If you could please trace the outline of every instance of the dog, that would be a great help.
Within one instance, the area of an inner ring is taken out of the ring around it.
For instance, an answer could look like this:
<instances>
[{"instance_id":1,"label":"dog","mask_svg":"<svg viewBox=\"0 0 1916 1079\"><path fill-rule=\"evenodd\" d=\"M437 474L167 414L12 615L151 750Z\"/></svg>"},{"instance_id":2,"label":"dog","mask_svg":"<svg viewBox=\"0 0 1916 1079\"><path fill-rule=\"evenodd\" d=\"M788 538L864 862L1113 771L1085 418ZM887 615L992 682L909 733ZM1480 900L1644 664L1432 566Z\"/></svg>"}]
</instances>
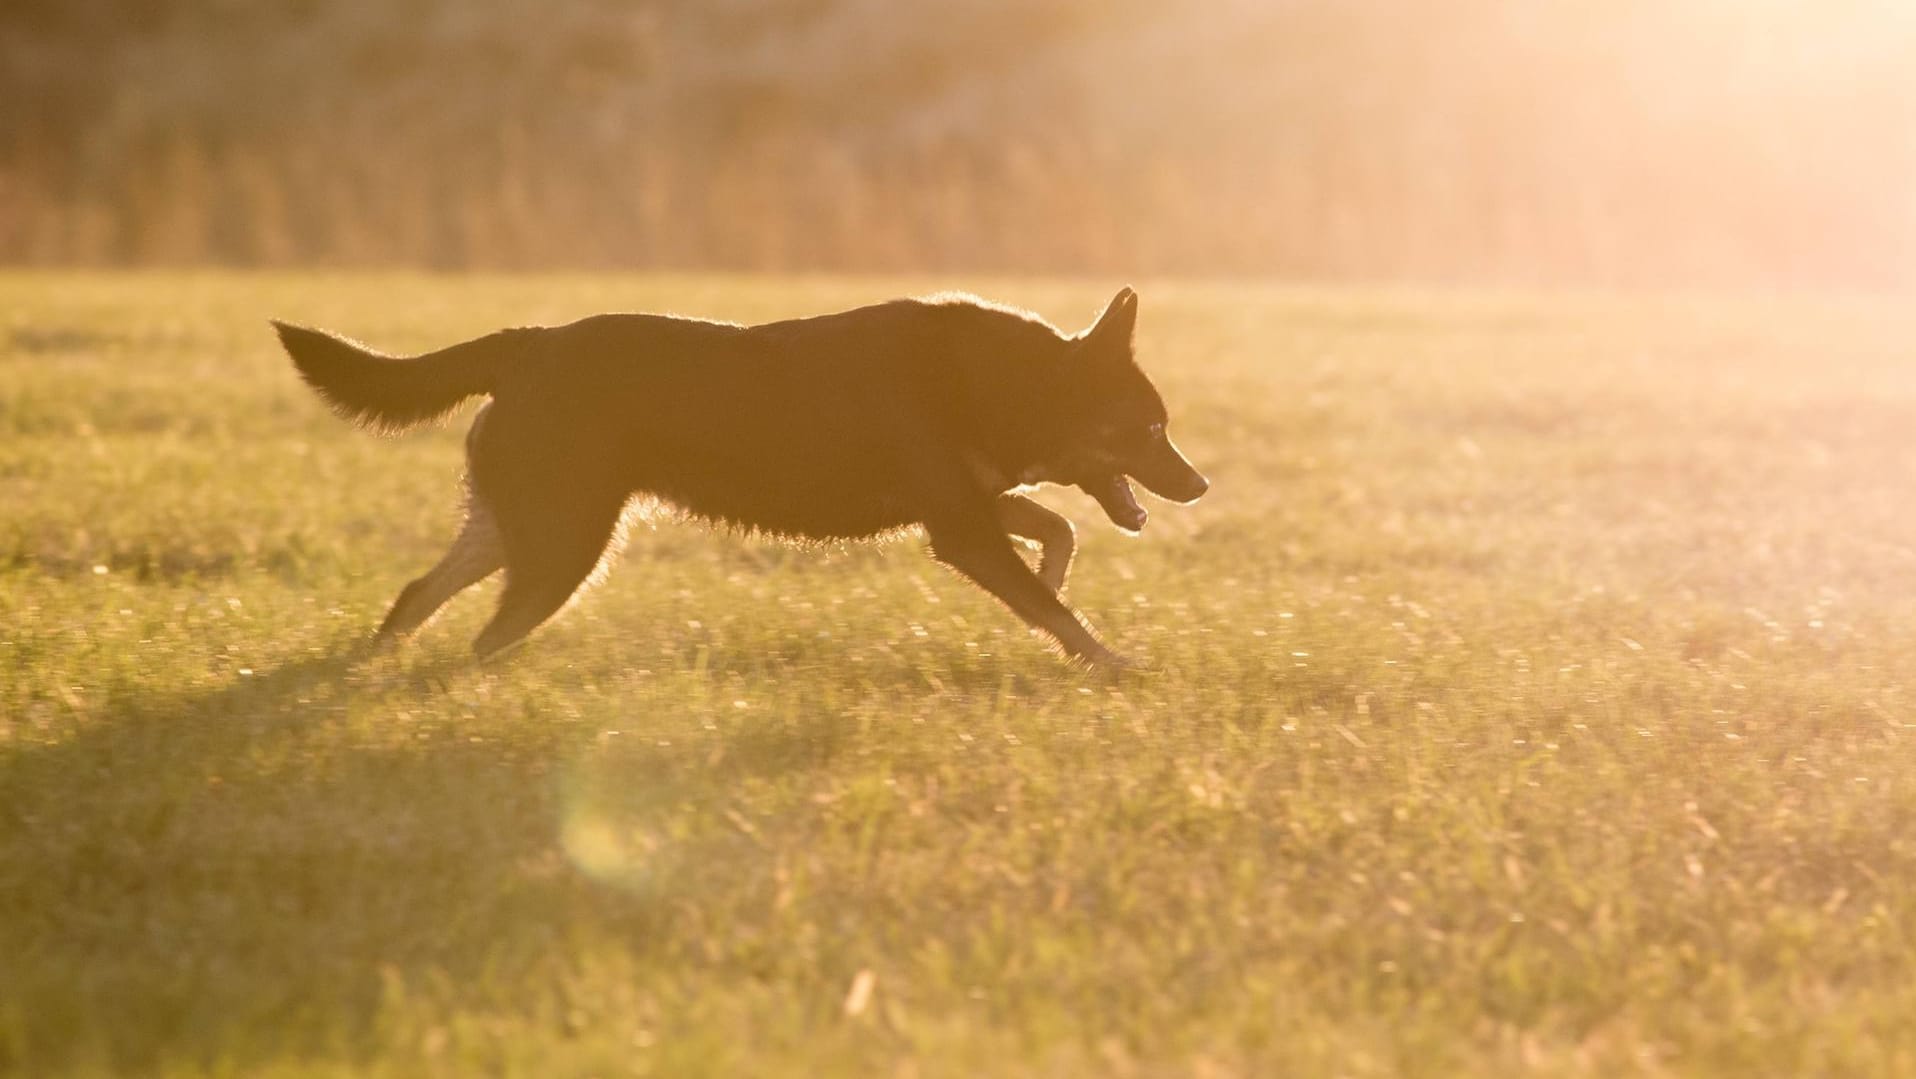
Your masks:
<instances>
[{"instance_id":1,"label":"dog","mask_svg":"<svg viewBox=\"0 0 1916 1079\"><path fill-rule=\"evenodd\" d=\"M628 503L643 498L716 523L803 541L850 541L921 527L935 557L992 594L1073 660L1096 667L1128 667L1060 597L1076 544L1072 522L1022 493L1039 484L1075 485L1091 495L1116 527L1136 534L1147 522L1129 479L1171 502L1192 503L1210 486L1170 440L1165 403L1133 357L1138 295L1126 287L1084 332L1068 336L1032 313L960 293L893 301L837 313L750 326L655 314L606 313L561 326L507 329L409 359L386 355L329 332L272 322L301 377L337 412L365 426L393 433L444 416L469 397L488 395L467 435L466 521L445 557L402 590L376 633L381 641L410 635L455 594L504 568L507 579L496 611L473 645L482 660L516 643L557 612L604 562ZM1036 572L1017 553L1012 536L1040 547Z\"/></svg>"}]
</instances>

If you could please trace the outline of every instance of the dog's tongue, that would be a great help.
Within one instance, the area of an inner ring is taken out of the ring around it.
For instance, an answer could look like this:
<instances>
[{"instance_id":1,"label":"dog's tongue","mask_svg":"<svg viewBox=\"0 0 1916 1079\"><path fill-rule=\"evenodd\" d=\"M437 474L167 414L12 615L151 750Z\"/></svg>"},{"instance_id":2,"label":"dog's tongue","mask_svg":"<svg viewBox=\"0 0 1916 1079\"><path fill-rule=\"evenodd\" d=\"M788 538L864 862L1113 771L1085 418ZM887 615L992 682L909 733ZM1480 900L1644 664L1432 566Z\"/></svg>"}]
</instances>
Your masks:
<instances>
[{"instance_id":1,"label":"dog's tongue","mask_svg":"<svg viewBox=\"0 0 1916 1079\"><path fill-rule=\"evenodd\" d=\"M1084 489L1095 498L1113 523L1125 530L1135 532L1141 530L1147 519L1147 513L1139 504L1127 479L1121 474L1113 474L1103 482L1084 485Z\"/></svg>"}]
</instances>

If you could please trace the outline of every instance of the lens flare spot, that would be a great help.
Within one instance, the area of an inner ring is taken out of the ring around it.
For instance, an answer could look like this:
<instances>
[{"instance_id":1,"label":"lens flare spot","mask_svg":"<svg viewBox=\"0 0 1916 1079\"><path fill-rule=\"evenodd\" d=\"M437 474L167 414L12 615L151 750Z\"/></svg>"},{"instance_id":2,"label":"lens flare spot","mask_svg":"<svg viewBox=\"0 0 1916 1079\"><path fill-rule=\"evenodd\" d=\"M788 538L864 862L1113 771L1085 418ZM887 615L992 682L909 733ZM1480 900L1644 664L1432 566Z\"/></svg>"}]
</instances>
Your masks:
<instances>
[{"instance_id":1,"label":"lens flare spot","mask_svg":"<svg viewBox=\"0 0 1916 1079\"><path fill-rule=\"evenodd\" d=\"M587 810L575 810L567 815L561 830L561 845L570 861L582 872L596 880L627 885L639 882L647 876L651 864L649 844L629 830L623 829L606 816Z\"/></svg>"}]
</instances>

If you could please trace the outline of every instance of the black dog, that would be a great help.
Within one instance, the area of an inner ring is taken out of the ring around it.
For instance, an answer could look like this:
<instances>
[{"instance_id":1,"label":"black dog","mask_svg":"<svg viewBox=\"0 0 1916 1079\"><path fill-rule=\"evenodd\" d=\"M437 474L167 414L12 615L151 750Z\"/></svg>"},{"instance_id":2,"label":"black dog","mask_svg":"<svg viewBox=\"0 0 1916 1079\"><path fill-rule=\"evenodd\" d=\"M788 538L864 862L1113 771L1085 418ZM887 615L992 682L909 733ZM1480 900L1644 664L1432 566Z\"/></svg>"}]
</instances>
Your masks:
<instances>
[{"instance_id":1,"label":"black dog","mask_svg":"<svg viewBox=\"0 0 1916 1079\"><path fill-rule=\"evenodd\" d=\"M1167 438L1165 406L1132 355L1137 296L1125 288L1087 332L1068 337L1034 315L960 295L896 301L835 314L750 327L659 315L609 313L559 327L510 329L410 359L384 356L327 333L274 323L302 376L338 411L363 424L396 431L442 415L471 395L490 395L467 436L469 517L446 557L401 593L380 629L381 638L412 632L456 593L503 567L508 577L498 610L474 644L482 657L515 643L557 611L601 563L628 500L645 495L700 517L782 536L815 540L869 537L920 524L938 558L983 587L1082 662L1123 665L1058 597L1075 544L1071 522L1014 491L1045 482L1077 485L1095 497L1116 526L1134 532L1146 522L1126 477L1171 500L1190 503L1209 486ZM1019 558L1008 535L1034 539L1043 549L1036 574Z\"/></svg>"}]
</instances>

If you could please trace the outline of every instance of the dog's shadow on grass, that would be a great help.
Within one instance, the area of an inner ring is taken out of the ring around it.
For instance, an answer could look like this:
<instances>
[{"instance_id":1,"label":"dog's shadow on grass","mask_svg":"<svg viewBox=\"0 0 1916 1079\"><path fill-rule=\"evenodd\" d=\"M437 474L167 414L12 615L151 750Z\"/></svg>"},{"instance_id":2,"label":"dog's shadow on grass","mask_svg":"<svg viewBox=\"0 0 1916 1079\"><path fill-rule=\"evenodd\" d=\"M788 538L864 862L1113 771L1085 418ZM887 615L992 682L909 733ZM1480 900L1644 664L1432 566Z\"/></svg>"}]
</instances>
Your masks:
<instances>
[{"instance_id":1,"label":"dog's shadow on grass","mask_svg":"<svg viewBox=\"0 0 1916 1079\"><path fill-rule=\"evenodd\" d=\"M566 872L527 871L553 862L555 813L549 767L563 737L529 722L523 744L472 738L443 720L408 724L407 713L471 690L475 665L463 651L393 657L352 639L201 689L105 700L56 741L16 745L0 757L0 879L9 882L8 916L0 921L0 954L9 955L9 1016L27 1038L0 1047L0 1058L46 1074L105 1060L115 1070L249 1070L278 1059L352 1059L388 1035L397 987L420 983L495 994L541 959L541 944L642 900L608 893ZM619 911L625 925L644 913Z\"/></svg>"},{"instance_id":2,"label":"dog's shadow on grass","mask_svg":"<svg viewBox=\"0 0 1916 1079\"><path fill-rule=\"evenodd\" d=\"M0 755L0 880L15 882L0 930L0 954L33 957L9 970L18 1017L34 1035L15 1055L35 1069L58 1071L93 1058L127 1070L216 1065L244 1071L280 1058L351 1060L391 1041L394 1023L434 1021L407 1012L408 986L430 985L441 1008L516 998L518 983L550 967L552 942L598 935L640 960L672 943L685 895L624 886L582 869L562 834L577 795L575 761L598 732L564 720L565 686L499 688L462 649L384 653L359 640L340 640L271 668L232 676L209 688L105 701L62 737ZM713 801L712 785L828 767L864 735L823 709L818 716L740 734L718 768L682 748L622 757L603 782ZM921 676L904 663L880 663L858 673L883 692L920 692ZM954 669L947 679L956 693L989 692L1003 681L982 668ZM715 655L713 674L750 673L751 657ZM614 814L668 810L655 797L608 804Z\"/></svg>"}]
</instances>

